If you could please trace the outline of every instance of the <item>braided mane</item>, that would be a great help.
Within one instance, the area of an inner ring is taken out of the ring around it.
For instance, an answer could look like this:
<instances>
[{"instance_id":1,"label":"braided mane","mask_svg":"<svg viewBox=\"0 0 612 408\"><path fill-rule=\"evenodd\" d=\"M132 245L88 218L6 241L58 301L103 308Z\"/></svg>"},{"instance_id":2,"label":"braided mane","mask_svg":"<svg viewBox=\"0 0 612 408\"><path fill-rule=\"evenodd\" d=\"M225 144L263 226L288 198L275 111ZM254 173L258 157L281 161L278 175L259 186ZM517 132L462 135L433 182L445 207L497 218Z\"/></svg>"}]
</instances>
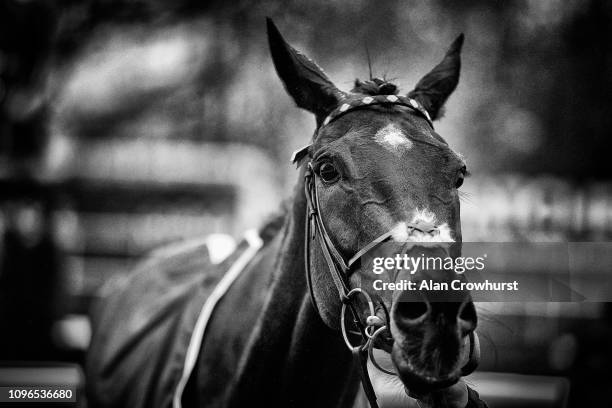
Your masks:
<instances>
[{"instance_id":1,"label":"braided mane","mask_svg":"<svg viewBox=\"0 0 612 408\"><path fill-rule=\"evenodd\" d=\"M350 92L374 96L379 95L395 95L399 93L399 89L397 85L384 79L378 78L374 78L372 79L363 81L356 78L354 87Z\"/></svg>"}]
</instances>

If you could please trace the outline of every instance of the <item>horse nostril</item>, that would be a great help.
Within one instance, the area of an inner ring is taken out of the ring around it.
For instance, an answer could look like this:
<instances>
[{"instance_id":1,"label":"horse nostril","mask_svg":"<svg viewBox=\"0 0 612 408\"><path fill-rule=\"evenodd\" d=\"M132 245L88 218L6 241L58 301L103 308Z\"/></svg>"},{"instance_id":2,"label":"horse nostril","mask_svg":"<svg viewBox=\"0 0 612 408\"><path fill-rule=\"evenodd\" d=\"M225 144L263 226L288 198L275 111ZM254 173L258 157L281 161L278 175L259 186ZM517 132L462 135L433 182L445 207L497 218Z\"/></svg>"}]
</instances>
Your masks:
<instances>
[{"instance_id":1,"label":"horse nostril","mask_svg":"<svg viewBox=\"0 0 612 408\"><path fill-rule=\"evenodd\" d=\"M403 323L405 325L413 325L417 323L428 313L429 309L427 302L422 301L411 302L403 301L398 304L396 308L396 312L395 316L399 323Z\"/></svg>"},{"instance_id":2,"label":"horse nostril","mask_svg":"<svg viewBox=\"0 0 612 408\"><path fill-rule=\"evenodd\" d=\"M477 315L474 303L470 300L463 304L459 314L459 320L462 331L466 334L476 329L477 323Z\"/></svg>"}]
</instances>

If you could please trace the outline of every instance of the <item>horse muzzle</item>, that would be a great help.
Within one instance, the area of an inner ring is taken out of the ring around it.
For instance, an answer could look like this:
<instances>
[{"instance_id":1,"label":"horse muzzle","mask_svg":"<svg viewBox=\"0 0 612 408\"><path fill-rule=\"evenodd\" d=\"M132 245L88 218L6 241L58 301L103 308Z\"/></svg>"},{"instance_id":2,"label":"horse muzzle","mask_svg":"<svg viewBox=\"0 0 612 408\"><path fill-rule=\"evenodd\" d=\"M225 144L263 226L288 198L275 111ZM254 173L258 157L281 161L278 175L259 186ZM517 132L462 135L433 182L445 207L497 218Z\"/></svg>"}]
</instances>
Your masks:
<instances>
[{"instance_id":1,"label":"horse muzzle","mask_svg":"<svg viewBox=\"0 0 612 408\"><path fill-rule=\"evenodd\" d=\"M468 375L476 369L480 360L480 348L478 336L475 332L472 332L464 338L458 351L459 357L453 367L447 370L440 370L445 364L440 362L431 364L432 359L440 358L444 354L435 349L430 355L424 358L429 358L429 364L422 362L419 355L415 356L409 354L401 342L395 341L392 350L391 357L397 373L405 387L408 395L414 398L419 398L430 393L449 387L457 383L462 376Z\"/></svg>"}]
</instances>

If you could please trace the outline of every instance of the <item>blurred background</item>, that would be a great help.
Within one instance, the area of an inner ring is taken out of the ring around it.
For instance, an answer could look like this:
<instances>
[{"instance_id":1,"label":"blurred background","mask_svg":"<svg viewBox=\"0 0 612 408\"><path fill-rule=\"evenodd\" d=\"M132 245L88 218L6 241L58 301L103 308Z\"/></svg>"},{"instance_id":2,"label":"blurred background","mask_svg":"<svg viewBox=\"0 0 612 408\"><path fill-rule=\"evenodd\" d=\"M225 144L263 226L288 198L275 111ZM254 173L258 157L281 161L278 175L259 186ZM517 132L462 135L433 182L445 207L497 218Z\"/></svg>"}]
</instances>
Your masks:
<instances>
[{"instance_id":1,"label":"blurred background","mask_svg":"<svg viewBox=\"0 0 612 408\"><path fill-rule=\"evenodd\" d=\"M163 245L219 233L238 238L244 229L258 226L292 191L297 174L289 162L290 153L310 140L315 119L294 107L275 74L266 45L264 17L271 15L289 42L317 61L341 89L349 90L355 78L368 78L367 48L372 59L373 75L395 80L406 93L440 58L459 32L466 33L461 80L436 130L465 157L473 176L466 181L462 206L464 241L610 241L612 234L612 164L609 139L612 119L612 3L604 0L441 1L365 0L260 1L58 0L1 0L0 5L0 360L6 365L80 364L90 336L87 311L99 288L110 279L126 275L140 256ZM612 404L610 368L612 364L612 310L606 303L481 304L483 371L569 377L571 384L570 405ZM609 274L610 262L595 271L585 268L583 273Z\"/></svg>"}]
</instances>

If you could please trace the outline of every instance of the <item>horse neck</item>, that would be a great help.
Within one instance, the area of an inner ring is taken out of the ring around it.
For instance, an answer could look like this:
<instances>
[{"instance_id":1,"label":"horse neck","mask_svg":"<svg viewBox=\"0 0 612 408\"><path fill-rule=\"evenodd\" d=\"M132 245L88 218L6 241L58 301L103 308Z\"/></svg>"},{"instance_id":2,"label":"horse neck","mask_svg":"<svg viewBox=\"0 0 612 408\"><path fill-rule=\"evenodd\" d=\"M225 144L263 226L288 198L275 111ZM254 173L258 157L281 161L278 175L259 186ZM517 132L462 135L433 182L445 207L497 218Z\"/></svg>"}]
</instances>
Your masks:
<instances>
[{"instance_id":1,"label":"horse neck","mask_svg":"<svg viewBox=\"0 0 612 408\"><path fill-rule=\"evenodd\" d=\"M260 314L257 333L251 339L248 357L238 381L232 393L238 405L249 403L261 398L269 405L271 401L290 406L339 406L352 403L356 389L355 375L352 369L351 357L339 334L325 325L311 304L305 275L304 252L306 201L303 194L303 180L297 186L293 206L280 233L281 240L276 254L279 260L270 292Z\"/></svg>"}]
</instances>

